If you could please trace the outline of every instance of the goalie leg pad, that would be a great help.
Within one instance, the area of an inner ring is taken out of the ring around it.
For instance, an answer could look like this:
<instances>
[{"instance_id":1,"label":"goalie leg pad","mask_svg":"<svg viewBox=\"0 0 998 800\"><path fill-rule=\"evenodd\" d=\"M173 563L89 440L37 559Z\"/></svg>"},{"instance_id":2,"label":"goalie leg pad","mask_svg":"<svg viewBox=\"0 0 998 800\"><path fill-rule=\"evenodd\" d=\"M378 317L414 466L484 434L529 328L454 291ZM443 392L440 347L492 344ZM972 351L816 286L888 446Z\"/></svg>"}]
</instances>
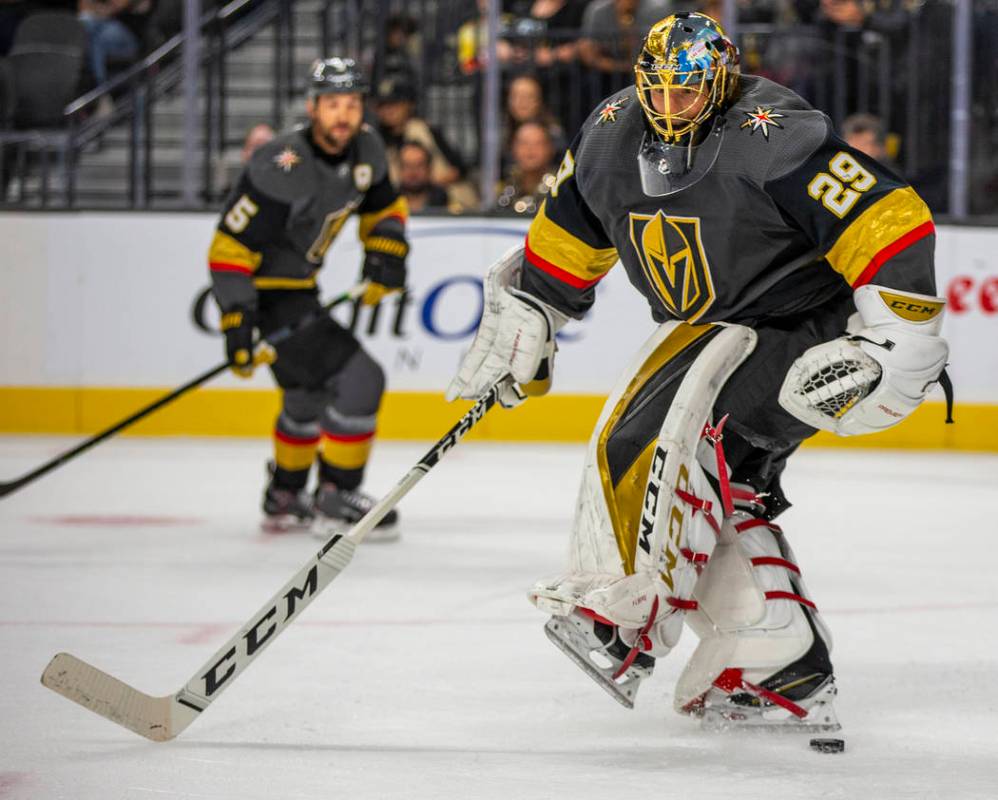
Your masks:
<instances>
[{"instance_id":1,"label":"goalie leg pad","mask_svg":"<svg viewBox=\"0 0 998 800\"><path fill-rule=\"evenodd\" d=\"M792 552L778 526L741 509L725 520L718 545L702 574L695 591L698 607L686 619L702 639L680 678L675 692L676 711L701 716L706 728L762 727L783 730L836 730L839 726L832 707L835 689L829 653L832 639L807 591Z\"/></svg>"},{"instance_id":2,"label":"goalie leg pad","mask_svg":"<svg viewBox=\"0 0 998 800\"><path fill-rule=\"evenodd\" d=\"M574 660L623 703L608 681L629 657L666 655L679 640L685 612L696 605L691 597L699 569L712 551L725 507L697 460L699 451L713 457L712 448L699 448L704 426L722 384L753 348L754 333L739 326L692 326L674 323L662 326L645 345L606 404L590 442L572 535L568 573L537 583L528 596L539 608L555 615L546 632ZM623 642L631 650L604 674L592 667L593 653L608 651L601 637L579 634L584 625L582 619L594 615L613 628L615 642Z\"/></svg>"}]
</instances>

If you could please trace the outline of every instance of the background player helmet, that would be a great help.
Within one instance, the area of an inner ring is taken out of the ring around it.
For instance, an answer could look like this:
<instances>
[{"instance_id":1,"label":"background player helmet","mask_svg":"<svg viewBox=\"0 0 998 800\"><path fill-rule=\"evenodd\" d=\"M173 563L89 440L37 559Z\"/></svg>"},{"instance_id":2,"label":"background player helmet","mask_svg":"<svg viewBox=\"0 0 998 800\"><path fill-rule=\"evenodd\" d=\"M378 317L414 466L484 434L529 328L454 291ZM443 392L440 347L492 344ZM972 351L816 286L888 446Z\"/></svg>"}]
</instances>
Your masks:
<instances>
[{"instance_id":1,"label":"background player helmet","mask_svg":"<svg viewBox=\"0 0 998 800\"><path fill-rule=\"evenodd\" d=\"M686 12L667 17L654 25L646 36L635 66L637 94L648 121L656 133L668 144L674 144L690 134L733 99L736 93L739 58L738 51L717 22L705 14ZM669 101L669 88L693 89L708 100L702 110L692 119L681 118L671 111ZM664 92L664 111L657 110L652 101L652 92L657 90Z\"/></svg>"},{"instance_id":2,"label":"background player helmet","mask_svg":"<svg viewBox=\"0 0 998 800\"><path fill-rule=\"evenodd\" d=\"M308 79L309 87L309 97L314 98L318 95L332 93L359 93L366 94L369 88L363 73L353 59L333 57L314 61L311 66Z\"/></svg>"}]
</instances>

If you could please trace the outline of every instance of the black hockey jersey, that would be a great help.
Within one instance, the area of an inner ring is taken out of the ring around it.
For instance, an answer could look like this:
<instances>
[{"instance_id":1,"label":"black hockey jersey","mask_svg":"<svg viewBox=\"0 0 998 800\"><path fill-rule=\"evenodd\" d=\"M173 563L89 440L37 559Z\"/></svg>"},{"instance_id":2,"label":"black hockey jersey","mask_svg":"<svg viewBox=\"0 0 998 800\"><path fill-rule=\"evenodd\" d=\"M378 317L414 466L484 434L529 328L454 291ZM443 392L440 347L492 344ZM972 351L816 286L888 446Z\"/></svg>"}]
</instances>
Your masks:
<instances>
[{"instance_id":1,"label":"black hockey jersey","mask_svg":"<svg viewBox=\"0 0 998 800\"><path fill-rule=\"evenodd\" d=\"M404 257L407 249L404 238L408 207L389 180L384 146L378 134L365 124L342 156L331 156L313 144L308 127L278 137L255 152L226 201L208 256L215 295L223 312L233 308L255 309L257 290L314 288L323 257L352 212L360 215L359 235L366 249L378 249Z\"/></svg>"},{"instance_id":2,"label":"black hockey jersey","mask_svg":"<svg viewBox=\"0 0 998 800\"><path fill-rule=\"evenodd\" d=\"M596 284L620 258L632 284L646 297L657 322L672 318L695 322L743 322L804 311L841 292L872 281L893 288L934 295L934 227L928 207L905 182L872 159L845 144L834 132L830 120L788 89L763 78L742 75L740 99L716 121L710 136L721 137L705 165L706 142L697 147L693 161L701 171L687 187L661 197L647 197L642 188L637 155L646 126L634 86L608 99L590 116L564 157L555 186L531 224L526 240L522 288L566 313L579 318L594 302Z\"/></svg>"}]
</instances>

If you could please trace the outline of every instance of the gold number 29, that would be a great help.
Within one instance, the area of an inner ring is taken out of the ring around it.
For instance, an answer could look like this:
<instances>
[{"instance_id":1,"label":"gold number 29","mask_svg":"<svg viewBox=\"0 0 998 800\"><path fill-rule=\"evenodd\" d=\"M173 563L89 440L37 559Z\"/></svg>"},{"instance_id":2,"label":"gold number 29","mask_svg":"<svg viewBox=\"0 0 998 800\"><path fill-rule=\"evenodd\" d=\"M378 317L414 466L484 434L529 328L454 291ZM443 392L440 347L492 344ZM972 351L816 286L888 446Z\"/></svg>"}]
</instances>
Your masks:
<instances>
[{"instance_id":1,"label":"gold number 29","mask_svg":"<svg viewBox=\"0 0 998 800\"><path fill-rule=\"evenodd\" d=\"M867 191L876 184L876 178L852 156L841 150L829 161L829 172L819 172L808 185L808 196L820 201L825 208L840 218L844 217L852 208L863 193Z\"/></svg>"}]
</instances>

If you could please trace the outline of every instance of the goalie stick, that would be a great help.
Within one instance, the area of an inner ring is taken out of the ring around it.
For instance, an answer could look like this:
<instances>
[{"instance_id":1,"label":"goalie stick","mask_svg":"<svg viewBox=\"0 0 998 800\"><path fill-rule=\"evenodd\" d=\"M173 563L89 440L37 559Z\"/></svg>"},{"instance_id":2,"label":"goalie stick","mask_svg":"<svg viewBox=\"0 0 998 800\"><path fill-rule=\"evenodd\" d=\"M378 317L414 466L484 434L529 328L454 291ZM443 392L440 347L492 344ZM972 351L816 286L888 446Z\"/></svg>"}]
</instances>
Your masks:
<instances>
[{"instance_id":1,"label":"goalie stick","mask_svg":"<svg viewBox=\"0 0 998 800\"><path fill-rule=\"evenodd\" d=\"M229 368L230 364L226 361L213 367L106 429L96 434L31 471L11 481L0 482L0 499L20 489L137 422L190 391L204 384ZM334 307L346 301L360 297L367 288L367 282L363 281L333 299L314 312L308 314L300 320L279 329L257 344L265 343L276 345L306 327L310 326L323 317Z\"/></svg>"},{"instance_id":2,"label":"goalie stick","mask_svg":"<svg viewBox=\"0 0 998 800\"><path fill-rule=\"evenodd\" d=\"M227 642L175 694L158 697L147 695L68 653L55 655L40 678L43 685L99 715L154 741L166 741L174 738L189 726L208 706L298 615L351 561L356 547L387 513L480 421L496 402L503 388L505 378L494 385L346 535L333 535L312 558Z\"/></svg>"}]
</instances>

